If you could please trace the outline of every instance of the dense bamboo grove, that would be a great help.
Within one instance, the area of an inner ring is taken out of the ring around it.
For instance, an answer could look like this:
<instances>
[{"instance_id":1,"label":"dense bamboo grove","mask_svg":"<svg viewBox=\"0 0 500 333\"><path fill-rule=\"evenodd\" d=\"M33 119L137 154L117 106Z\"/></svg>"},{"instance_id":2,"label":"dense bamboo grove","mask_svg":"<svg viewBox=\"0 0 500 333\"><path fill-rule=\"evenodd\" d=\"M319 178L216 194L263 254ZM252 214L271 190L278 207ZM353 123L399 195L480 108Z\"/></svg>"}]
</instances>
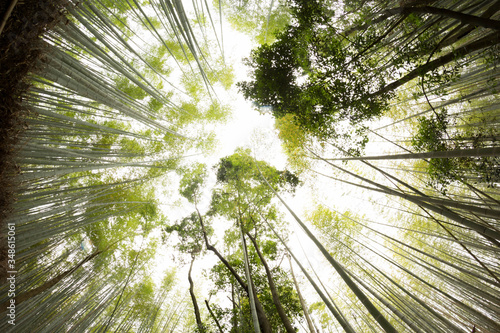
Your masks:
<instances>
[{"instance_id":1,"label":"dense bamboo grove","mask_svg":"<svg viewBox=\"0 0 500 333\"><path fill-rule=\"evenodd\" d=\"M1 332L500 332L500 233L498 117L500 74L500 1L274 1L88 0L81 2L63 1L52 7L43 1L23 2L3 9L1 40L20 40L22 27L36 36L32 54L24 55L31 66L20 69L18 91L1 82L1 98L19 112L2 125L2 183L15 200L4 200L2 242ZM220 95L235 92L231 59L225 49L229 28L249 35L256 47L245 62L251 74L237 85L261 112L275 116L275 130L287 160L285 168L277 168L254 151L241 148L212 165L203 165L216 150L213 130L235 113ZM7 80L12 59L22 53L18 41L2 49L2 80ZM158 257L168 253L179 267L160 268ZM25 21L19 18L25 7L42 8ZM40 20L44 29L27 29ZM305 207L300 207L293 195L300 197Z\"/></svg>"}]
</instances>

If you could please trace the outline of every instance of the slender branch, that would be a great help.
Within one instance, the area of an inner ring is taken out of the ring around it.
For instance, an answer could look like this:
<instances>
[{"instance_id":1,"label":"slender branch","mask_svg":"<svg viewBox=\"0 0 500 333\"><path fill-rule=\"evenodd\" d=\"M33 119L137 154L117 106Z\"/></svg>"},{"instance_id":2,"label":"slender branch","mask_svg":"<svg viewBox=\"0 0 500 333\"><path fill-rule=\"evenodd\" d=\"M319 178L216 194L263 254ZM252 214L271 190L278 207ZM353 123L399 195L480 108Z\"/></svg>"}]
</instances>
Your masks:
<instances>
[{"instance_id":1,"label":"slender branch","mask_svg":"<svg viewBox=\"0 0 500 333\"><path fill-rule=\"evenodd\" d=\"M6 12L3 17L0 27L0 36L6 24L10 16L18 1L19 0L12 0Z\"/></svg>"},{"instance_id":2,"label":"slender branch","mask_svg":"<svg viewBox=\"0 0 500 333\"><path fill-rule=\"evenodd\" d=\"M295 275L293 271L293 267L290 255L288 255L289 262L291 274L296 288L299 299L300 302L303 309L304 313L310 332L311 333L316 333L316 330L310 317L308 309L304 299L303 298L297 281Z\"/></svg>"},{"instance_id":3,"label":"slender branch","mask_svg":"<svg viewBox=\"0 0 500 333\"><path fill-rule=\"evenodd\" d=\"M218 320L211 309L209 305L209 304L208 300L205 300L205 303L208 310L211 316L214 320L218 328L220 333L224 333L223 332L222 328Z\"/></svg>"},{"instance_id":4,"label":"slender branch","mask_svg":"<svg viewBox=\"0 0 500 333\"><path fill-rule=\"evenodd\" d=\"M404 7L400 8L400 12L405 14L414 13L431 14L436 15L443 16L455 19L465 24L469 24L482 27L496 30L500 30L500 21L476 16L454 11L446 9L429 6L424 6L420 7Z\"/></svg>"}]
</instances>

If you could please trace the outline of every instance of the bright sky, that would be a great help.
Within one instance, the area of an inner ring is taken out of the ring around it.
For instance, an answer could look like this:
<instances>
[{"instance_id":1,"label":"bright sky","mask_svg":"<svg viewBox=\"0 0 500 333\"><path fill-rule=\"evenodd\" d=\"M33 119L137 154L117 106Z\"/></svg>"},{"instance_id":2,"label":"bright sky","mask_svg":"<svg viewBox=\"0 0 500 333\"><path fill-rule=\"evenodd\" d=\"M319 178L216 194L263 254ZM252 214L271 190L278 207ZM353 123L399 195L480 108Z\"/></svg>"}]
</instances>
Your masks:
<instances>
[{"instance_id":1,"label":"bright sky","mask_svg":"<svg viewBox=\"0 0 500 333\"><path fill-rule=\"evenodd\" d=\"M280 169L286 168L286 158L282 151L274 126L274 118L268 114L261 114L253 109L252 104L244 99L235 86L229 91L217 91L218 97L225 103L229 103L233 112L232 119L226 124L217 128L217 137L221 144L217 153L204 161L209 167L218 162L221 157L231 155L237 147L248 147L252 149L257 159L264 160ZM312 208L316 200L326 205L331 206L343 212L348 209L358 212L365 210L374 212L373 206L361 198L360 191L333 181L320 178L313 189L306 186L298 190L295 196L287 196L285 200L299 216L303 218L305 210ZM247 70L241 60L249 55L251 50L254 46L249 37L232 29L228 23L224 21L224 50L226 58L226 63L234 66L235 82L244 81L247 77ZM307 249L307 255L318 272L327 282L334 272L313 244L298 226L291 215L286 212L286 218L290 225L290 246L305 267L309 266L302 248ZM201 260L197 260L193 268L193 274L197 289L201 297L200 302L208 298L209 282L203 277L202 272L208 269L216 263L218 259L210 252ZM161 279L161 274L165 269L180 264L177 260L173 261L174 254L171 247L166 251L159 251L156 279ZM173 214L172 205L180 207L177 203L168 202L162 206L165 215L169 217L169 223L175 223L180 217L185 216L193 211L193 207L183 207ZM299 269L296 265L293 270L302 282L304 296L309 304L319 300L312 288L302 275ZM190 265L187 263L179 269L177 275L180 285L188 291L187 273ZM208 191L205 196L205 202L199 205L207 207L210 195ZM215 178L214 174L207 182L207 188L214 184ZM224 226L216 229L220 240L223 234ZM285 259L282 267L288 268L288 263ZM223 302L227 301L224 294L223 299L218 301ZM285 213L285 208L281 205Z\"/></svg>"},{"instance_id":2,"label":"bright sky","mask_svg":"<svg viewBox=\"0 0 500 333\"><path fill-rule=\"evenodd\" d=\"M207 159L203 158L200 162L206 163L209 168L225 156L231 155L237 147L254 147L255 133L260 133L268 144L266 150L260 152L260 159L273 160L272 164L279 164L283 167L285 157L281 150L274 128L274 118L269 114L263 115L254 110L250 102L246 101L238 91L237 87L233 86L229 91L217 90L217 95L223 104L230 104L232 112L232 118L225 124L217 126L216 133L220 145L215 153ZM242 59L248 56L253 46L250 37L232 29L228 23L224 21L224 50L226 64L233 65L235 77L235 83L247 79L247 70L242 63ZM193 211L193 207L180 207L178 203L166 202L160 206L164 214L169 217L169 223L175 223L180 218ZM162 277L162 272L169 267L176 266L176 262L172 261L174 254L170 252L160 252L157 260L155 281L159 281ZM192 271L201 285L203 269L208 269L219 260L210 253L202 260L196 261ZM188 289L187 278L188 265L183 265L178 272L179 283ZM204 200L200 205L202 211L208 204L210 194L207 190ZM207 297L209 288L198 286L203 297ZM207 189L216 181L214 175L207 180ZM219 229L220 237L223 233L223 229Z\"/></svg>"}]
</instances>

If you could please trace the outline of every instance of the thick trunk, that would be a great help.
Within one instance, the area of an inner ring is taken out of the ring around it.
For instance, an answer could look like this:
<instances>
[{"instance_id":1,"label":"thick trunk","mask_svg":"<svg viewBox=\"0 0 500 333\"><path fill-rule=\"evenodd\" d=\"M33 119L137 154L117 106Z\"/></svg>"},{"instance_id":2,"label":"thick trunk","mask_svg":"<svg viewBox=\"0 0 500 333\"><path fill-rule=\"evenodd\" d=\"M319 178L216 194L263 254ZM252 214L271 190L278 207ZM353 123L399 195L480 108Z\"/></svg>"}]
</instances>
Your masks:
<instances>
[{"instance_id":1,"label":"thick trunk","mask_svg":"<svg viewBox=\"0 0 500 333\"><path fill-rule=\"evenodd\" d=\"M194 292L194 284L191 276L192 268L195 258L193 255L188 274L188 279L190 287L189 286L189 291L192 301L194 309L196 321L199 330L202 332L204 331L204 326L201 320L201 317L199 308Z\"/></svg>"},{"instance_id":2,"label":"thick trunk","mask_svg":"<svg viewBox=\"0 0 500 333\"><path fill-rule=\"evenodd\" d=\"M423 75L442 66L443 66L450 62L463 57L471 53L499 43L500 41L500 32L496 32L487 35L484 37L461 47L456 50L449 53L416 68L415 69L396 81L389 84L371 95L375 97L381 95L391 92L413 79Z\"/></svg>"},{"instance_id":3,"label":"thick trunk","mask_svg":"<svg viewBox=\"0 0 500 333\"><path fill-rule=\"evenodd\" d=\"M243 281L239 275L230 264L218 251L218 250L209 243L202 217L198 210L197 211L198 215L202 229L205 242L207 249L213 252L226 267L231 273L236 280L240 285L247 293L249 296L249 289L247 284ZM255 304L257 313L259 318L259 322L261 330L265 333L272 333L272 329L269 321L260 302L256 296L255 298Z\"/></svg>"},{"instance_id":4,"label":"thick trunk","mask_svg":"<svg viewBox=\"0 0 500 333\"><path fill-rule=\"evenodd\" d=\"M369 156L353 157L326 159L327 160L347 161L350 160L388 160L411 159L424 159L431 158L435 159L448 158L477 157L483 157L500 156L500 148L496 147L492 147L488 148L462 149L442 151L435 151L419 153L411 153L388 155Z\"/></svg>"},{"instance_id":5,"label":"thick trunk","mask_svg":"<svg viewBox=\"0 0 500 333\"><path fill-rule=\"evenodd\" d=\"M267 262L261 252L255 239L247 232L247 236L249 237L252 242L257 253L261 261L264 266L266 273L274 304L279 316L283 323L288 333L294 333L297 331L293 327L282 306L272 275Z\"/></svg>"}]
</instances>

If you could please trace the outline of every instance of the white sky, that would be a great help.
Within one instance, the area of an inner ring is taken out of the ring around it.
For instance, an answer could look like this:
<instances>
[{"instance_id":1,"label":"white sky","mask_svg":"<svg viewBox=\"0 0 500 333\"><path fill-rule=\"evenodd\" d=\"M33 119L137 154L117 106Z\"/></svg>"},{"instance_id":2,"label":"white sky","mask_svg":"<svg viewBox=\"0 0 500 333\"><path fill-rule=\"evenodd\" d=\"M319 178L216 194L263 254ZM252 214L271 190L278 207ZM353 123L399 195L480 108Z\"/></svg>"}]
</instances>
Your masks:
<instances>
[{"instance_id":1,"label":"white sky","mask_svg":"<svg viewBox=\"0 0 500 333\"><path fill-rule=\"evenodd\" d=\"M221 144L217 153L204 161L209 166L217 163L220 158L232 154L237 147L252 147L258 160L265 160L278 168L283 169L286 164L286 158L282 151L274 127L274 118L268 114L260 114L254 110L250 102L246 101L234 85L229 92L217 91L219 97L223 103L230 103L233 113L232 119L226 124L217 128L217 137ZM298 190L294 197L287 196L285 200L299 216L303 218L304 210L312 208L315 200L334 207L342 212L348 209L358 213L362 211L374 211L374 207L367 202L365 197L361 200L361 191L334 181L319 178L313 189L307 186ZM291 215L287 213L286 218L290 225L290 246L305 267L309 266L301 247L307 250L307 255L325 282L335 273L313 244L297 225ZM226 58L226 63L234 65L235 77L235 83L247 79L247 70L240 60L249 55L251 50L254 46L249 37L233 30L228 23L224 21L224 47ZM219 260L211 252L202 259L198 259L193 268L193 275L196 287L200 294L199 303L208 298L209 282L202 275L203 270L207 270ZM157 258L156 279L161 279L163 270L176 264L172 259L174 255L170 247L168 251L160 251ZM193 211L192 206L172 210L172 202L168 200L162 206L165 215L169 217L171 223ZM302 282L304 296L309 305L320 300L299 269L295 264L294 269L296 275ZM187 275L189 264L179 267L177 278L181 286L188 288ZM211 180L206 181L208 189L215 182L213 174ZM201 207L208 205L209 197L208 191ZM286 259L282 265L286 269L288 264ZM219 241L219 248L223 247ZM217 236L222 237L222 233Z\"/></svg>"}]
</instances>

